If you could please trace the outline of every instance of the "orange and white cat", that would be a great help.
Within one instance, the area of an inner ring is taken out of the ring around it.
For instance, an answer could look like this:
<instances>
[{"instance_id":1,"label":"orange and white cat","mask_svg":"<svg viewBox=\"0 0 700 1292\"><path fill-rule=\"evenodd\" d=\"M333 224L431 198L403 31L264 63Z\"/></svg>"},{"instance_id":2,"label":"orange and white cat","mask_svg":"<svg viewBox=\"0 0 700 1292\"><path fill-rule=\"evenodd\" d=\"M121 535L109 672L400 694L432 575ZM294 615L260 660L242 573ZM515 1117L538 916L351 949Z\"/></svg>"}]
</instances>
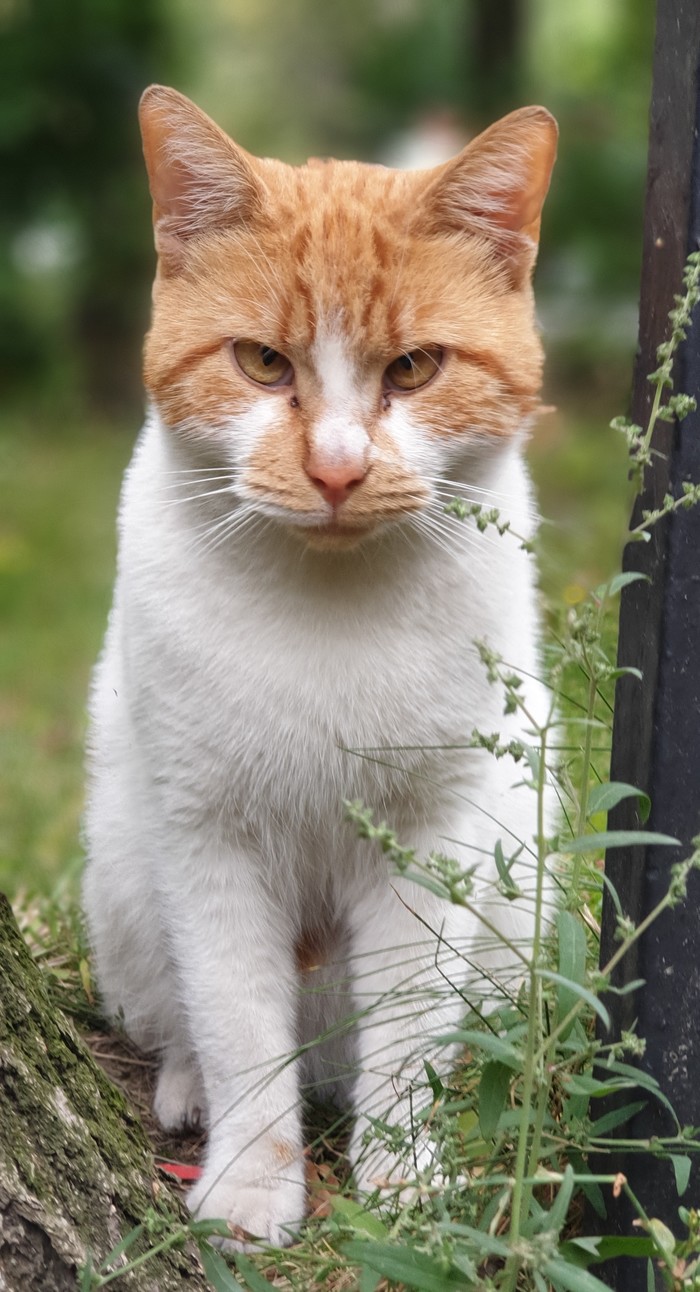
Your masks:
<instances>
[{"instance_id":1,"label":"orange and white cat","mask_svg":"<svg viewBox=\"0 0 700 1292\"><path fill-rule=\"evenodd\" d=\"M344 818L343 799L361 799L421 856L438 849L477 871L474 903L515 945L532 937L532 903L504 901L495 885L494 846L529 857L535 832L534 798L511 761L468 746L473 728L512 738L521 726L486 675L473 642L483 639L525 678L529 706L541 713L547 702L538 681L537 617L532 560L513 539L481 534L444 514L451 497L497 503L526 537L536 524L521 448L538 403L542 362L530 281L556 142L554 119L539 106L514 112L474 140L458 157L432 170L410 173L347 162L314 162L299 168L249 156L180 93L153 86L142 96L141 123L153 203L158 266L144 367L151 408L123 488L116 595L92 696L85 903L103 998L138 1043L163 1054L154 1109L166 1128L206 1121L209 1139L202 1177L189 1196L193 1211L227 1219L239 1241L290 1242L306 1211L300 1095L305 1083L347 1094L357 1114L350 1150L357 1188L366 1192L401 1177L400 1149L365 1137L373 1117L408 1126L430 1039L451 1032L466 1006L447 982L498 969L498 954L480 917L391 872L384 853ZM419 1170L432 1147L418 1143Z\"/></svg>"}]
</instances>

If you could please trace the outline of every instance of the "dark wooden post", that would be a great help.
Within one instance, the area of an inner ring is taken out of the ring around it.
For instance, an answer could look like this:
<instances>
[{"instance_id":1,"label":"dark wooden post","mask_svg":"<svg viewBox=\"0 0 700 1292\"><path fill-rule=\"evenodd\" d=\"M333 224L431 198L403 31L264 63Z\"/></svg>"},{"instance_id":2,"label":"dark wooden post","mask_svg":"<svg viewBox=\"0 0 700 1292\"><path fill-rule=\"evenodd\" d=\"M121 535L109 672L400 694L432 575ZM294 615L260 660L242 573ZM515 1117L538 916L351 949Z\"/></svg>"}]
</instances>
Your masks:
<instances>
[{"instance_id":1,"label":"dark wooden post","mask_svg":"<svg viewBox=\"0 0 700 1292\"><path fill-rule=\"evenodd\" d=\"M678 513L652 530L651 542L630 544L624 552L624 569L644 571L651 581L632 584L623 593L620 616L619 663L641 669L644 682L625 677L617 684L611 777L646 790L653 800L650 827L680 838L682 848L625 848L609 852L606 868L627 913L638 923L667 890L670 864L689 854L691 839L700 832L700 507ZM643 425L648 420L652 391L646 376L657 367L655 351L668 332L667 314L680 287L685 256L700 246L700 3L696 0L658 0L650 129L638 351L632 402L633 421ZM633 994L609 999L617 1034L637 1020L637 1031L648 1043L643 1065L656 1076L683 1124L700 1125L700 885L700 875L693 875L686 905L662 917L620 967L617 984L642 977L647 984ZM636 505L634 523L642 509L657 506L667 491L678 495L684 480L700 481L700 412L695 412L678 425L659 423L654 439L655 457ZM623 1171L650 1214L677 1228L678 1200L671 1163L631 1154L604 1167ZM675 389L700 398L700 318L697 310L693 328L678 356ZM653 1102L636 1119L631 1133L641 1139L674 1132L668 1114ZM630 1292L647 1288L644 1266L618 1262L614 1286ZM614 951L615 914L607 898L603 910L602 962ZM631 799L612 814L611 828L640 828ZM631 1214L622 1200L611 1217L620 1232L631 1234ZM685 1202L698 1206L700 1170L695 1164Z\"/></svg>"}]
</instances>

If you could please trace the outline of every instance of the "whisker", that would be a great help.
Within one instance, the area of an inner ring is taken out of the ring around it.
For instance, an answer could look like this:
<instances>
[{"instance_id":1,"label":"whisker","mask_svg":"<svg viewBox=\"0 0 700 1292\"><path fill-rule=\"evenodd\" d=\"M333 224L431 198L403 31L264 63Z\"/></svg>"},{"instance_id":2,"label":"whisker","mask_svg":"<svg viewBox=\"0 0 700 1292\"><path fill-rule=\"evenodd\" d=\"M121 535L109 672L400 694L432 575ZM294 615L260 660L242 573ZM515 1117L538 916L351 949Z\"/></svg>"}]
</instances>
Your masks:
<instances>
[{"instance_id":1,"label":"whisker","mask_svg":"<svg viewBox=\"0 0 700 1292\"><path fill-rule=\"evenodd\" d=\"M456 553L442 538L438 536L438 532L425 515L417 514L413 514L410 519L415 528L419 531L433 544L441 550L449 557L454 557Z\"/></svg>"},{"instance_id":2,"label":"whisker","mask_svg":"<svg viewBox=\"0 0 700 1292\"><path fill-rule=\"evenodd\" d=\"M217 547L257 517L262 518L259 512L252 504L245 504L212 523L206 523L193 527L194 538L190 550L197 551L199 555L208 555Z\"/></svg>"},{"instance_id":3,"label":"whisker","mask_svg":"<svg viewBox=\"0 0 700 1292\"><path fill-rule=\"evenodd\" d=\"M207 498L224 495L236 497L233 483L230 483L224 487L188 495L184 497L170 498L163 500L169 505L183 504L192 502Z\"/></svg>"},{"instance_id":4,"label":"whisker","mask_svg":"<svg viewBox=\"0 0 700 1292\"><path fill-rule=\"evenodd\" d=\"M460 548L468 547L475 553L484 556L486 548L496 547L502 541L490 533L478 533L472 528L452 522L439 508L436 512L429 508L420 513L416 513L416 525L432 538L435 543L451 556L455 556Z\"/></svg>"},{"instance_id":5,"label":"whisker","mask_svg":"<svg viewBox=\"0 0 700 1292\"><path fill-rule=\"evenodd\" d=\"M440 486L434 488L434 496L442 511L456 501L481 510L489 510L493 509L498 513L500 521L511 520L521 524L534 525L539 523L540 518L534 511L504 503L493 499L471 496L467 489L450 489Z\"/></svg>"},{"instance_id":6,"label":"whisker","mask_svg":"<svg viewBox=\"0 0 700 1292\"><path fill-rule=\"evenodd\" d=\"M516 501L522 502L522 496L518 494L512 494L494 490L468 482L460 481L440 476L427 475L426 478L434 485L442 488L459 492L470 492L490 497L503 499L504 503ZM530 514L534 514L534 510L530 510Z\"/></svg>"},{"instance_id":7,"label":"whisker","mask_svg":"<svg viewBox=\"0 0 700 1292\"><path fill-rule=\"evenodd\" d=\"M209 474L213 472L216 478L218 475L229 474L234 468L218 467L214 468L208 467L200 468L167 469L160 474L167 476L192 476L202 474Z\"/></svg>"},{"instance_id":8,"label":"whisker","mask_svg":"<svg viewBox=\"0 0 700 1292\"><path fill-rule=\"evenodd\" d=\"M205 486L209 484L215 484L224 481L235 480L234 472L227 472L225 473L188 476L186 478L166 484L161 487L164 492L172 492L186 488L191 487Z\"/></svg>"}]
</instances>

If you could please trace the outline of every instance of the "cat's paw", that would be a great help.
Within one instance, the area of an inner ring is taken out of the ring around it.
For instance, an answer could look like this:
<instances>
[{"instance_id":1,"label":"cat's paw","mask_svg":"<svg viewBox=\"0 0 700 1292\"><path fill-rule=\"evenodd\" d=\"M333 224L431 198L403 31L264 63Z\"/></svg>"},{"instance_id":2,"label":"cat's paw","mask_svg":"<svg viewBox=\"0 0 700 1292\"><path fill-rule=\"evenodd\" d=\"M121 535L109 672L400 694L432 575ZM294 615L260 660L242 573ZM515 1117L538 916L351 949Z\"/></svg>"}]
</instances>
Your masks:
<instances>
[{"instance_id":1,"label":"cat's paw","mask_svg":"<svg viewBox=\"0 0 700 1292\"><path fill-rule=\"evenodd\" d=\"M166 1130L176 1132L188 1129L198 1130L205 1126L207 1120L205 1096L200 1075L195 1066L189 1062L166 1058L160 1070L153 1102L153 1112L161 1126Z\"/></svg>"},{"instance_id":2,"label":"cat's paw","mask_svg":"<svg viewBox=\"0 0 700 1292\"><path fill-rule=\"evenodd\" d=\"M306 1208L306 1194L303 1176L300 1170L298 1178L273 1179L266 1183L247 1183L234 1176L213 1177L207 1172L189 1193L187 1201L190 1209L198 1220L207 1219L224 1220L231 1232L231 1238L213 1237L211 1241L226 1251L253 1251L261 1243L276 1247L284 1247L292 1243L304 1219Z\"/></svg>"}]
</instances>

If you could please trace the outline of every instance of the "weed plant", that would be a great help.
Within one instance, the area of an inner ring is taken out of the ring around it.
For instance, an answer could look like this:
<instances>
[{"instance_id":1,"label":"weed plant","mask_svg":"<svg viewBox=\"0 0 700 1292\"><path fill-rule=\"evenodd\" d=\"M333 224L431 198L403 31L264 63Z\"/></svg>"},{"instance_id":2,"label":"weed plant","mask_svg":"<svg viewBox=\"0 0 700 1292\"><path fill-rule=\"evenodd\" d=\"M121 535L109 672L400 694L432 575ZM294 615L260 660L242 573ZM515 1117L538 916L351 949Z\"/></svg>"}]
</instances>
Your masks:
<instances>
[{"instance_id":1,"label":"weed plant","mask_svg":"<svg viewBox=\"0 0 700 1292\"><path fill-rule=\"evenodd\" d=\"M522 841L532 863L535 933L531 948L508 947L519 963L520 987L503 983L494 1008L486 1011L464 995L464 1020L457 1032L433 1040L433 1055L423 1054L423 1078L413 1083L411 1125L396 1127L377 1114L368 1135L368 1151L388 1143L405 1161L404 1179L361 1204L333 1167L318 1168L311 1202L317 1214L294 1247L225 1258L209 1241L227 1233L224 1223L178 1222L153 1212L97 1268L85 1267L81 1292L106 1287L165 1247L193 1238L200 1243L205 1270L215 1292L263 1292L272 1285L302 1292L403 1288L426 1292L605 1292L594 1267L622 1253L646 1263L650 1288L656 1272L668 1289L700 1289L700 1212L679 1205L677 1233L646 1212L615 1165L616 1153L636 1148L625 1127L649 1101L660 1101L671 1115L673 1131L653 1144L655 1155L672 1161L679 1198L686 1193L693 1155L700 1151L700 1131L680 1125L656 1081L633 1062L644 1053L644 1040L633 1031L612 1040L605 996L637 989L639 982L613 987L612 971L660 914L684 901L688 874L700 865L700 837L688 859L671 867L668 889L656 907L635 928L601 869L607 847L637 844L673 845L678 841L654 832L606 830L606 813L626 797L637 798L641 822L647 820L650 803L639 788L605 779L614 683L623 672L607 655L604 627L624 586L641 575L630 573L615 576L565 615L547 650L551 706L543 722L526 709L521 678L483 642L478 647L489 681L502 692L505 712L521 711L527 739L502 746L497 733L473 731L470 743L513 763L514 777L532 788L534 841ZM693 405L688 396L673 393L672 364L700 296L700 253L690 257L671 319L670 338L659 348L650 421L644 428L617 419L630 447L634 488L639 488L652 453L653 429L660 418L683 417ZM383 849L389 868L442 895L445 901L471 907L471 876L447 856L418 857L360 803L348 803L346 814L369 845ZM604 1231L607 1208L624 1193L638 1216L635 1234L622 1238L587 1234L585 1215L595 1212ZM456 523L496 529L504 542L519 541L499 515L456 499L446 508ZM700 485L683 485L681 494L644 513L629 537L642 542L660 518L700 500ZM617 913L617 949L602 967L598 961L599 918L604 883ZM500 901L525 900L501 844L495 853ZM435 1052L458 1041L464 1057L450 1079L439 1073ZM554 784L560 807L558 833L548 828L545 807L547 786ZM448 947L444 991L463 990L456 975L459 951ZM414 1146L429 1142L433 1154L419 1170ZM590 1160L610 1162L610 1171L591 1170ZM484 941L496 933L484 918Z\"/></svg>"}]
</instances>

